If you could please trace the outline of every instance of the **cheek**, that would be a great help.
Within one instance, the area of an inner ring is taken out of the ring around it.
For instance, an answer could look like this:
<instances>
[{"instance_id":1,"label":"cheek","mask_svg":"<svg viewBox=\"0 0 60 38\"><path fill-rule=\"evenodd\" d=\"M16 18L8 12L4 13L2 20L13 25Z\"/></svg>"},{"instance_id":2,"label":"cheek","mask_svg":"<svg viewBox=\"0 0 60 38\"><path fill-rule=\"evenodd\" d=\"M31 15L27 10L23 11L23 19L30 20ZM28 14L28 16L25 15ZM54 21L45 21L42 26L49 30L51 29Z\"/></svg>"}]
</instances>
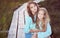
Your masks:
<instances>
[{"instance_id":1,"label":"cheek","mask_svg":"<svg viewBox=\"0 0 60 38\"><path fill-rule=\"evenodd\" d=\"M40 18L41 17L38 13L38 18Z\"/></svg>"},{"instance_id":2,"label":"cheek","mask_svg":"<svg viewBox=\"0 0 60 38\"><path fill-rule=\"evenodd\" d=\"M37 11L37 7L36 6L30 9L33 11Z\"/></svg>"},{"instance_id":3,"label":"cheek","mask_svg":"<svg viewBox=\"0 0 60 38\"><path fill-rule=\"evenodd\" d=\"M32 11L34 11L34 8L29 9Z\"/></svg>"},{"instance_id":4,"label":"cheek","mask_svg":"<svg viewBox=\"0 0 60 38\"><path fill-rule=\"evenodd\" d=\"M38 18L43 18L43 15L40 15L39 13Z\"/></svg>"},{"instance_id":5,"label":"cheek","mask_svg":"<svg viewBox=\"0 0 60 38\"><path fill-rule=\"evenodd\" d=\"M41 18L43 18L43 15L41 15Z\"/></svg>"},{"instance_id":6,"label":"cheek","mask_svg":"<svg viewBox=\"0 0 60 38\"><path fill-rule=\"evenodd\" d=\"M37 9L37 6L35 6L35 9Z\"/></svg>"},{"instance_id":7,"label":"cheek","mask_svg":"<svg viewBox=\"0 0 60 38\"><path fill-rule=\"evenodd\" d=\"M34 11L37 11L37 7L33 8L36 10Z\"/></svg>"}]
</instances>

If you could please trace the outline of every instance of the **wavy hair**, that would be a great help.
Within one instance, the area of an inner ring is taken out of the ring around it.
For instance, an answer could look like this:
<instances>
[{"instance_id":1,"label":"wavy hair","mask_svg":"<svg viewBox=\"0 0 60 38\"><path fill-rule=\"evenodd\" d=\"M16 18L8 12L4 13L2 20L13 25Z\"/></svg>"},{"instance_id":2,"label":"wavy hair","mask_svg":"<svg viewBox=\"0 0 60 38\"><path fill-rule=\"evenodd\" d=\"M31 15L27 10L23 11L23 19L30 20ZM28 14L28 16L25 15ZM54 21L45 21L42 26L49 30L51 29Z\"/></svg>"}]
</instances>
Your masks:
<instances>
[{"instance_id":1,"label":"wavy hair","mask_svg":"<svg viewBox=\"0 0 60 38\"><path fill-rule=\"evenodd\" d=\"M44 11L44 16L42 20L42 28L46 27L44 26L47 25L48 22L50 22L50 18L48 14L48 11L44 8L40 8L40 11ZM38 15L37 13L36 24L36 28L40 29L39 28L39 24L40 18L39 20Z\"/></svg>"},{"instance_id":2,"label":"wavy hair","mask_svg":"<svg viewBox=\"0 0 60 38\"><path fill-rule=\"evenodd\" d=\"M35 13L38 13L39 9L39 7L37 3L33 2L29 2L27 6L27 10L30 17L32 18L33 22L35 22L34 19L34 15L33 15L31 10L30 9L30 4L35 4L37 7L37 12Z\"/></svg>"}]
</instances>

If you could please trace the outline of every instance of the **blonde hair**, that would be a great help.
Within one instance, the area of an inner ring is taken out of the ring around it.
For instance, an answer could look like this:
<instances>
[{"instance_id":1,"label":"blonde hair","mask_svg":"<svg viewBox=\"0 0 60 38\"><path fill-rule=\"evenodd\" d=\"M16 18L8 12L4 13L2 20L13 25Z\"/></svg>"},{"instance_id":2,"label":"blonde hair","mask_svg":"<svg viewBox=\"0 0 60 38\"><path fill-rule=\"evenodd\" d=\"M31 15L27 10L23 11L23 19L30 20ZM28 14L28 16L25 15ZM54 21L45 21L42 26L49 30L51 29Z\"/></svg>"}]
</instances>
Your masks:
<instances>
[{"instance_id":1,"label":"blonde hair","mask_svg":"<svg viewBox=\"0 0 60 38\"><path fill-rule=\"evenodd\" d=\"M50 18L48 12L46 8L40 8L39 11L44 11L45 17L44 19L43 17L43 29L47 23L50 22ZM37 16L36 21L36 27L39 28L39 20ZM37 15L38 17L38 14Z\"/></svg>"},{"instance_id":2,"label":"blonde hair","mask_svg":"<svg viewBox=\"0 0 60 38\"><path fill-rule=\"evenodd\" d=\"M46 8L40 8L40 10L43 10L46 14L46 21L50 22L50 18L48 12Z\"/></svg>"}]
</instances>

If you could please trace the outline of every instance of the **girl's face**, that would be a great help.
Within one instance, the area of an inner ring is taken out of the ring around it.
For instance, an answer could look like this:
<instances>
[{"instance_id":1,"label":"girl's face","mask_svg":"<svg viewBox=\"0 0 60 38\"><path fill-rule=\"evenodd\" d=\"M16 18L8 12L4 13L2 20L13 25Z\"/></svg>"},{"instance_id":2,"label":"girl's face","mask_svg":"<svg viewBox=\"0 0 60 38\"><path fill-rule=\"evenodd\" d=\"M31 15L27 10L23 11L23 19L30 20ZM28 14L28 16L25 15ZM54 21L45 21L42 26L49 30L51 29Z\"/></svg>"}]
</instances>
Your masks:
<instances>
[{"instance_id":1,"label":"girl's face","mask_svg":"<svg viewBox=\"0 0 60 38\"><path fill-rule=\"evenodd\" d=\"M43 19L44 15L44 11L42 10L40 10L38 14L38 18L41 19Z\"/></svg>"},{"instance_id":2,"label":"girl's face","mask_svg":"<svg viewBox=\"0 0 60 38\"><path fill-rule=\"evenodd\" d=\"M33 15L37 12L37 6L34 4L30 4L30 9Z\"/></svg>"}]
</instances>

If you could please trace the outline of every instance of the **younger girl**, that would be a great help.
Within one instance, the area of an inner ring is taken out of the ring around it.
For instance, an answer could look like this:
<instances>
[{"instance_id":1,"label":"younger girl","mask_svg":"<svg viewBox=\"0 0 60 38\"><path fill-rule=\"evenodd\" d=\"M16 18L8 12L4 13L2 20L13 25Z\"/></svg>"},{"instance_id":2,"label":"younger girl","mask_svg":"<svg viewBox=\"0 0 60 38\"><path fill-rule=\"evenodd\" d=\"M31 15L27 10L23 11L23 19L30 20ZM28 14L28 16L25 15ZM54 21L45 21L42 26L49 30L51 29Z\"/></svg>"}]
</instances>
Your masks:
<instances>
[{"instance_id":1,"label":"younger girl","mask_svg":"<svg viewBox=\"0 0 60 38\"><path fill-rule=\"evenodd\" d=\"M40 9L37 15L36 22L36 28L38 31L39 32L35 32L32 37L33 38L50 38L51 32L50 20L47 10L44 8L40 8Z\"/></svg>"}]
</instances>

